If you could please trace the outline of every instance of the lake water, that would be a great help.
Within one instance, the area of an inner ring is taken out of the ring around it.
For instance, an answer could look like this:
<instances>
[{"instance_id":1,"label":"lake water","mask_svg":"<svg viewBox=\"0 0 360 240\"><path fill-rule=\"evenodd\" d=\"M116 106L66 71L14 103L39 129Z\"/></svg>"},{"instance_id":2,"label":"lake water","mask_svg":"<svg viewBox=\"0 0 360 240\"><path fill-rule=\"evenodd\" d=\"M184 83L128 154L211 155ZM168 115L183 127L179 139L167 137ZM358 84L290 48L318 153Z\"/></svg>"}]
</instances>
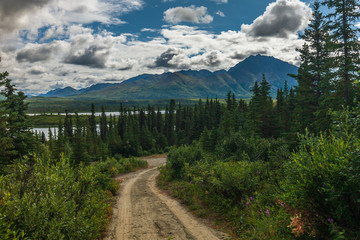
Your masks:
<instances>
[{"instance_id":1,"label":"lake water","mask_svg":"<svg viewBox=\"0 0 360 240\"><path fill-rule=\"evenodd\" d=\"M35 127L34 129L33 127L33 132L37 132L36 131L40 134L42 134L43 131L47 139L48 137L49 131L49 127ZM106 116L110 116L110 115L114 116L118 116L121 114L118 112L105 112ZM58 128L56 127L50 127L50 128L54 137L55 133L57 136ZM91 115L91 112L86 112L84 113L78 113L78 115ZM44 115L44 113L41 114L39 113L35 114L26 114L30 116L40 115ZM101 116L102 112L95 112L95 116ZM45 113L45 115L59 115L60 114L53 113ZM165 113L165 110L163 110L159 111L163 114ZM64 116L67 114L65 113L59 113L61 114L60 115ZM75 113L67 113L70 115L75 115ZM99 126L97 126L98 130L99 132ZM147 111L145 111L145 114L147 114ZM138 113L138 112L139 111L135 112ZM157 111L156 112L157 114Z\"/></svg>"},{"instance_id":2,"label":"lake water","mask_svg":"<svg viewBox=\"0 0 360 240\"><path fill-rule=\"evenodd\" d=\"M58 127L36 127L31 130L35 133L36 131L40 136L42 133L42 131L45 135L46 139L48 139L49 133L49 128L51 131L53 136L57 135L58 133ZM100 131L99 124L97 124L97 129L98 133ZM74 129L75 131L75 128Z\"/></svg>"},{"instance_id":3,"label":"lake water","mask_svg":"<svg viewBox=\"0 0 360 240\"><path fill-rule=\"evenodd\" d=\"M33 128L33 132L37 132L40 136L42 133L42 131L45 135L46 139L48 139L49 133L49 128ZM57 127L50 127L51 131L54 137L55 133L57 136L58 129Z\"/></svg>"},{"instance_id":4,"label":"lake water","mask_svg":"<svg viewBox=\"0 0 360 240\"><path fill-rule=\"evenodd\" d=\"M60 115L65 116L66 114L66 113L30 113L26 115L32 116L41 115ZM108 116L112 115L113 116L118 116L121 114L118 112L105 112L105 115ZM83 113L78 113L78 115L91 115L91 112L85 112ZM101 116L102 112L95 112L95 116ZM165 110L160 110L160 111L163 115L165 112ZM72 115L75 115L75 113L70 113L70 112L67 114ZM147 112L149 111L145 111L145 114L149 113ZM136 111L137 114L140 111ZM156 111L155 111L156 113L158 112Z\"/></svg>"},{"instance_id":5,"label":"lake water","mask_svg":"<svg viewBox=\"0 0 360 240\"><path fill-rule=\"evenodd\" d=\"M65 113L51 113L53 114L49 113L29 113L31 114L26 114L30 116L43 115L60 115L64 116L67 114ZM113 116L118 116L121 114L118 112L106 112L104 113L108 116L112 115ZM84 113L78 113L78 115L91 115L91 112L86 112ZM101 116L102 112L95 112L95 116ZM75 113L67 113L70 115L75 115Z\"/></svg>"}]
</instances>

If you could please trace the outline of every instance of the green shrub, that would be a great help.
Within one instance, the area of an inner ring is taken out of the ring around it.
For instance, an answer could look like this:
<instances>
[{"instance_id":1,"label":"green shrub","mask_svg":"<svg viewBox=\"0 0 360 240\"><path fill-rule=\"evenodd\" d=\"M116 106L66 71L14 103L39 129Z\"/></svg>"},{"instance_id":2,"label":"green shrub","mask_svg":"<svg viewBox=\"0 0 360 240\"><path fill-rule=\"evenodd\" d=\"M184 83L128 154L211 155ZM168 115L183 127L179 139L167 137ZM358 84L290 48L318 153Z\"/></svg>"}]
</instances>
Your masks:
<instances>
[{"instance_id":1,"label":"green shrub","mask_svg":"<svg viewBox=\"0 0 360 240\"><path fill-rule=\"evenodd\" d=\"M92 166L79 166L75 168L70 164L69 160L63 158L54 164L34 157L34 161L29 161L25 160L17 163L12 166L12 173L0 179L0 192L11 192L9 201L5 213L8 217L9 222L13 223L14 228L19 229L23 229L26 235L30 239L96 239L105 228L108 218L110 204L108 197L103 189L101 189L96 181L98 171Z\"/></svg>"},{"instance_id":2,"label":"green shrub","mask_svg":"<svg viewBox=\"0 0 360 240\"><path fill-rule=\"evenodd\" d=\"M169 175L171 179L180 179L184 177L185 171L185 169L184 169L186 165L192 165L198 161L202 158L202 153L201 149L199 145L193 145L191 146L182 146L178 148L172 148L169 153L168 156L167 164L166 165L169 171Z\"/></svg>"},{"instance_id":3,"label":"green shrub","mask_svg":"<svg viewBox=\"0 0 360 240\"><path fill-rule=\"evenodd\" d=\"M109 191L111 192L113 196L115 196L120 187L120 181L115 179L112 179L110 183Z\"/></svg>"},{"instance_id":4,"label":"green shrub","mask_svg":"<svg viewBox=\"0 0 360 240\"><path fill-rule=\"evenodd\" d=\"M311 225L316 229L318 237L329 237L329 233L330 221L327 219L333 219L332 224L336 224L339 228L345 229L356 234L348 238L357 238L359 233L360 215L360 140L349 135L340 137L331 134L328 136L315 137L303 136L299 151L293 154L290 161L286 167L287 178L283 185L285 191L284 196L284 200L289 204L300 211L303 216L307 216Z\"/></svg>"},{"instance_id":5,"label":"green shrub","mask_svg":"<svg viewBox=\"0 0 360 240\"><path fill-rule=\"evenodd\" d=\"M24 232L19 230L15 230L14 225L14 223L10 221L8 215L7 217L8 210L7 212L8 205L12 203L9 201L10 197L10 193L5 193L7 194L0 195L0 239L7 240L17 240L26 239L24 236Z\"/></svg>"}]
</instances>

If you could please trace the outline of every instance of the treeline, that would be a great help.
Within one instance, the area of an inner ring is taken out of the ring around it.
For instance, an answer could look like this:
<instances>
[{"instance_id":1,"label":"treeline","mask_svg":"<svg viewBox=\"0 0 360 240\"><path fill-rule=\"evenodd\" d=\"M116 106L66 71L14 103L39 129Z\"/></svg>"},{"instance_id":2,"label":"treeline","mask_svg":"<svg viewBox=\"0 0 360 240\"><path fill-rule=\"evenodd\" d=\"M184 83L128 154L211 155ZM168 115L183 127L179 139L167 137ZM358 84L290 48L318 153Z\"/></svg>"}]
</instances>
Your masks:
<instances>
[{"instance_id":1,"label":"treeline","mask_svg":"<svg viewBox=\"0 0 360 240\"><path fill-rule=\"evenodd\" d=\"M321 3L330 8L330 14L324 16L320 10L321 4L316 0L313 5L313 19L301 37L306 41L300 51L301 62L298 74L294 76L299 84L293 89L278 89L276 103L268 95L270 87L264 75L263 81L255 84L250 102L239 101L229 92L225 106L221 107L219 123L212 127L199 123L203 130L198 141L169 150L167 165L161 170L160 184L175 196L180 198L200 216L217 214L218 219L224 219L223 225L228 224L235 237L241 239L359 239L360 211L359 197L360 167L359 163L360 123L358 117L360 113L359 100L359 31L355 24L360 17L358 1L348 0L326 0Z\"/></svg>"},{"instance_id":2,"label":"treeline","mask_svg":"<svg viewBox=\"0 0 360 240\"><path fill-rule=\"evenodd\" d=\"M3 175L0 179L0 236L5 239L30 237L36 239L95 239L104 227L107 214L102 215L101 211L108 208L104 196L106 191L116 193L116 185L110 178L117 173L144 166L144 162L128 157L170 151L167 166L162 169L161 182L203 215L206 205L210 212L219 212L231 225L235 235L244 239L359 239L360 212L359 135L360 124L358 118L360 110L356 107L360 94L356 81L359 77L359 53L358 30L354 24L360 17L358 0L324 0L323 4L330 8L331 15L325 16L320 12L320 3L315 1L312 21L301 37L306 41L300 51L301 63L297 76L298 86L293 89L279 88L275 102L269 95L270 86L265 77L252 88L253 96L249 101L239 100L229 91L224 105L217 99L199 100L193 107L180 105L172 99L163 112L151 106L144 108L131 108L119 106L120 116L106 116L104 107L99 123L95 117L95 106L91 109L92 115L86 120L67 114L56 134L49 131L49 136L33 135L26 114L25 94L17 91L4 72L0 76L1 94L5 96L0 108L0 158ZM71 225L64 227L67 223L62 224L61 219L69 219ZM51 228L44 219L59 227Z\"/></svg>"},{"instance_id":3,"label":"treeline","mask_svg":"<svg viewBox=\"0 0 360 240\"><path fill-rule=\"evenodd\" d=\"M27 106L24 102L25 96L23 92L18 92L8 77L8 72L0 73L0 85L2 89L1 94L6 98L0 102L0 239L45 239L99 239L107 227L112 213L111 200L119 188L119 181L113 179L117 174L131 171L148 166L146 161L134 158L125 158L118 156L103 155L102 161L91 164L87 164L92 158L85 159L86 155L80 149L87 144L82 141L83 133L77 120L75 126L77 126L74 132L70 127L73 121L67 116L64 126L65 135L62 129L54 145L52 140L51 133L49 141L33 134L28 117L25 113ZM71 154L65 156L63 152Z\"/></svg>"}]
</instances>

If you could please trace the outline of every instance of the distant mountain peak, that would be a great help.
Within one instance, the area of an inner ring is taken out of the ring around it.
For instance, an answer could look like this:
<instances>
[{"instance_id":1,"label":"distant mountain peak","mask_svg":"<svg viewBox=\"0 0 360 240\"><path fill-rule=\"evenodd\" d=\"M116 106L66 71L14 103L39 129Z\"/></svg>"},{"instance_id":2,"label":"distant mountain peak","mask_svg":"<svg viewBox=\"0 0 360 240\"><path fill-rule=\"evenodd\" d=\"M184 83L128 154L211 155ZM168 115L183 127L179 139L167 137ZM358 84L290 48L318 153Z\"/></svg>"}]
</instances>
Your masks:
<instances>
[{"instance_id":1,"label":"distant mountain peak","mask_svg":"<svg viewBox=\"0 0 360 240\"><path fill-rule=\"evenodd\" d=\"M257 55L253 55L228 70L221 70L214 72L207 70L184 70L172 73L168 72L161 74L143 74L129 79L120 83L114 84L96 84L84 89L76 90L70 87L50 91L44 96L53 97L68 96L95 99L106 99L110 100L129 99L144 99L195 98L204 98L208 97L212 98L224 96L225 98L227 92L232 91L238 97L243 98L247 98L251 96L250 90L254 85L256 81L261 81L263 73L272 86L271 91L273 97L278 88L283 88L286 79L288 83L288 86L291 87L297 84L296 80L288 76L288 74L296 74L298 68L288 63L270 56Z\"/></svg>"}]
</instances>

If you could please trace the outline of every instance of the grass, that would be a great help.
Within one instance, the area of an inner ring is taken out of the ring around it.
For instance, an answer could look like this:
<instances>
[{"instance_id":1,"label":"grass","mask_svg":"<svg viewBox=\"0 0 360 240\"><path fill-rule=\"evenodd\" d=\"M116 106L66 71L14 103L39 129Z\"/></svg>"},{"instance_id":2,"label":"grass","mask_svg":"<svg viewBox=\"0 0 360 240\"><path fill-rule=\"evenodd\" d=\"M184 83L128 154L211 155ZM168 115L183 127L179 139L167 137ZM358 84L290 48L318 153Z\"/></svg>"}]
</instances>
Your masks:
<instances>
[{"instance_id":1,"label":"grass","mask_svg":"<svg viewBox=\"0 0 360 240\"><path fill-rule=\"evenodd\" d=\"M231 225L224 215L221 215L218 211L214 211L214 209L207 205L202 199L204 198L203 195L204 194L203 190L192 184L190 184L184 181L172 181L170 182L164 179L164 175L160 174L160 175L157 179L157 183L159 187L173 197L179 199L182 203L186 205L191 213L200 218L206 219L208 221L213 225L213 227L229 234L232 238L230 239L235 239Z\"/></svg>"},{"instance_id":2,"label":"grass","mask_svg":"<svg viewBox=\"0 0 360 240\"><path fill-rule=\"evenodd\" d=\"M119 111L120 102L125 107L136 107L140 108L141 107L145 108L149 105L158 108L164 109L167 103L169 104L170 99L150 100L115 100L87 99L59 98L33 97L27 99L26 102L29 103L28 113L52 113L65 112L65 109L71 112L90 112L91 104L95 104L95 111L100 112L103 105L106 111ZM176 102L181 102L182 105L191 105L195 104L196 100L186 99L177 99Z\"/></svg>"}]
</instances>

